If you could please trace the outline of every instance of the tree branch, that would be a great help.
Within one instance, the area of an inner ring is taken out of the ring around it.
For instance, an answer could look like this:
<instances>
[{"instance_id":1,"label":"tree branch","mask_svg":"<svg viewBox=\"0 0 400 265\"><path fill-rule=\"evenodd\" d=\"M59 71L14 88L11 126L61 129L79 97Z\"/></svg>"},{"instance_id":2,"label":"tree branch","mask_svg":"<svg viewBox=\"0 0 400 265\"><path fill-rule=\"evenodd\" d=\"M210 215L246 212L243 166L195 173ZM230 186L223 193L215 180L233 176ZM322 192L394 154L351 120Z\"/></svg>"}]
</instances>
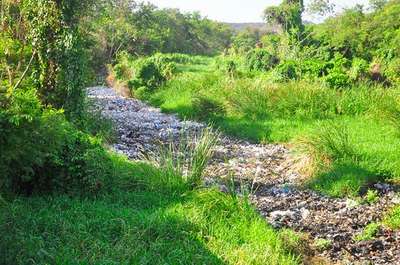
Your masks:
<instances>
[{"instance_id":1,"label":"tree branch","mask_svg":"<svg viewBox=\"0 0 400 265\"><path fill-rule=\"evenodd\" d=\"M36 54L36 52L34 51L26 68L21 77L13 88L12 91L16 90L19 86L25 77L31 65Z\"/></svg>"}]
</instances>

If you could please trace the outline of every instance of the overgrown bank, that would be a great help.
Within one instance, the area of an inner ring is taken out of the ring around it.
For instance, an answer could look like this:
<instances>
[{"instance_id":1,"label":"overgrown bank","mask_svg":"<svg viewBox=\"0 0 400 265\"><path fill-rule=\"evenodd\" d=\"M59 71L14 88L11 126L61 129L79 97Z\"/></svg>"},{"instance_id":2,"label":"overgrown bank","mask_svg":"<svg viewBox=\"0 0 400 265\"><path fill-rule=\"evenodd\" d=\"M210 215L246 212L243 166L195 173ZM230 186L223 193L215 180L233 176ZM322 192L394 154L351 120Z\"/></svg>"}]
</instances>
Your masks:
<instances>
[{"instance_id":1,"label":"overgrown bank","mask_svg":"<svg viewBox=\"0 0 400 265\"><path fill-rule=\"evenodd\" d=\"M397 20L392 22L399 12L399 1L388 1L368 12L359 7L350 8L318 25L304 25L299 18L304 10L302 3L284 1L280 6L267 8L265 12L266 20L281 26L282 32L268 34L257 40L252 34L237 34L230 49L223 55L212 59L201 58L180 60L181 55L157 55L143 59L123 53L111 71L113 76L128 87L132 95L145 100L167 112L174 112L187 119L198 119L209 122L232 135L260 142L280 142L293 143L306 160L304 172L311 176L309 184L313 189L334 196L363 195L371 184L381 181L397 182L400 175L398 132L400 107L398 61L400 57L399 48L395 43L399 33ZM384 30L386 34L375 33L378 28ZM354 39L348 35L354 31Z\"/></svg>"}]
</instances>

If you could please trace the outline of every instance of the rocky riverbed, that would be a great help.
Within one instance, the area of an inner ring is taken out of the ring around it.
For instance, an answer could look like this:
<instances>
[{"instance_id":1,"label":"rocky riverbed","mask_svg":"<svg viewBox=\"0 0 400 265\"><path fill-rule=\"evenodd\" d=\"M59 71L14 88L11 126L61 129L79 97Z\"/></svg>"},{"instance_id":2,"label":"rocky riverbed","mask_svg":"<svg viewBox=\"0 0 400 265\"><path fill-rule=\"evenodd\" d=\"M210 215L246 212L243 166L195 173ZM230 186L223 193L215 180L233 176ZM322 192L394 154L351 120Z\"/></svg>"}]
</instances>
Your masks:
<instances>
[{"instance_id":1,"label":"rocky riverbed","mask_svg":"<svg viewBox=\"0 0 400 265\"><path fill-rule=\"evenodd\" d=\"M301 187L301 177L296 171L292 161L290 152L284 145L269 144L265 145L255 144L221 135L219 143L215 149L215 154L206 171L207 175L206 182L218 185L222 191L229 189L224 183L234 178L235 182L246 184L250 192L250 198L259 211L271 225L278 229L286 227L307 235L306 244L313 250L310 255L320 257L332 264L400 264L400 233L381 229L374 240L356 242L353 238L363 230L367 224L380 220L384 211L395 204L400 203L400 198L395 188L386 184L378 183L372 186L381 195L378 202L371 204L361 204L349 199L337 199L327 197ZM157 109L149 106L138 100L125 98L116 94L112 89L104 87L88 88L88 95L93 101L94 107L100 111L103 116L112 120L117 134L117 142L112 146L115 151L127 155L130 159L139 160L147 153L156 151L162 144L177 141L182 137L182 130L187 135L198 134L206 125L196 122L179 120L175 115L163 114ZM313 247L314 242L325 242L323 248Z\"/></svg>"}]
</instances>

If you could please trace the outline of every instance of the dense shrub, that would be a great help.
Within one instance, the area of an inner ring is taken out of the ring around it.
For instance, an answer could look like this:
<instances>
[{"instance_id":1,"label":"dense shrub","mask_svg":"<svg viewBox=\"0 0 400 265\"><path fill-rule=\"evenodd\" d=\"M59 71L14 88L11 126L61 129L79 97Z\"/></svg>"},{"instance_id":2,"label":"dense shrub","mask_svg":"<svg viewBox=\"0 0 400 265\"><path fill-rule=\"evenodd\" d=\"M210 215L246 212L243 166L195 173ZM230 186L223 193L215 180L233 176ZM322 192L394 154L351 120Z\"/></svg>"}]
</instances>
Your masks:
<instances>
[{"instance_id":1,"label":"dense shrub","mask_svg":"<svg viewBox=\"0 0 400 265\"><path fill-rule=\"evenodd\" d=\"M361 58L354 58L352 61L352 63L351 68L349 72L349 76L352 81L355 81L365 79L368 77L369 71L369 65L367 61Z\"/></svg>"},{"instance_id":2,"label":"dense shrub","mask_svg":"<svg viewBox=\"0 0 400 265\"><path fill-rule=\"evenodd\" d=\"M135 61L133 65L132 74L132 78L128 82L129 89L133 89L141 87L146 87L150 89L154 89L161 84L166 81L166 78L162 71L154 61L147 59L140 59Z\"/></svg>"},{"instance_id":3,"label":"dense shrub","mask_svg":"<svg viewBox=\"0 0 400 265\"><path fill-rule=\"evenodd\" d=\"M334 68L330 70L328 74L324 79L331 88L342 88L350 85L350 79L348 75L344 72L337 68Z\"/></svg>"},{"instance_id":4,"label":"dense shrub","mask_svg":"<svg viewBox=\"0 0 400 265\"><path fill-rule=\"evenodd\" d=\"M292 60L288 60L284 62L283 62L276 67L275 71L282 80L294 80L298 78L301 72L301 69L297 62L296 62Z\"/></svg>"},{"instance_id":5,"label":"dense shrub","mask_svg":"<svg viewBox=\"0 0 400 265\"><path fill-rule=\"evenodd\" d=\"M125 82L126 81L129 88L134 91L139 90L153 90L162 85L166 81L171 78L176 71L176 66L175 62L187 62L190 60L188 56L176 54L157 54L151 57L143 58L135 58L127 53L121 53L118 57L118 63L113 67L113 71L117 79Z\"/></svg>"},{"instance_id":6,"label":"dense shrub","mask_svg":"<svg viewBox=\"0 0 400 265\"><path fill-rule=\"evenodd\" d=\"M275 56L271 54L266 50L264 49L253 49L247 53L246 58L247 66L250 71L265 71L269 70L275 66L279 61L279 59Z\"/></svg>"},{"instance_id":7,"label":"dense shrub","mask_svg":"<svg viewBox=\"0 0 400 265\"><path fill-rule=\"evenodd\" d=\"M303 78L314 79L322 77L327 74L327 70L328 64L318 59L306 59L302 61L301 66L301 70L302 76Z\"/></svg>"},{"instance_id":8,"label":"dense shrub","mask_svg":"<svg viewBox=\"0 0 400 265\"><path fill-rule=\"evenodd\" d=\"M349 86L351 82L350 78L347 72L347 70L350 66L351 65L350 61L338 53L336 53L333 59L329 62L328 67L328 73L325 77L324 79L328 85L332 88L341 88Z\"/></svg>"},{"instance_id":9,"label":"dense shrub","mask_svg":"<svg viewBox=\"0 0 400 265\"><path fill-rule=\"evenodd\" d=\"M1 177L0 188L4 191L28 194L50 192L85 193L98 192L110 179L106 178L111 175L112 166L107 153L103 148L99 141L78 130L66 120L62 112L43 108L33 89L25 92L19 90L12 98L7 109L0 109L0 145L2 149L0 155L0 173Z\"/></svg>"},{"instance_id":10,"label":"dense shrub","mask_svg":"<svg viewBox=\"0 0 400 265\"><path fill-rule=\"evenodd\" d=\"M392 84L400 84L400 58L396 58L396 59L391 60L387 63L386 64L385 71L385 75Z\"/></svg>"}]
</instances>

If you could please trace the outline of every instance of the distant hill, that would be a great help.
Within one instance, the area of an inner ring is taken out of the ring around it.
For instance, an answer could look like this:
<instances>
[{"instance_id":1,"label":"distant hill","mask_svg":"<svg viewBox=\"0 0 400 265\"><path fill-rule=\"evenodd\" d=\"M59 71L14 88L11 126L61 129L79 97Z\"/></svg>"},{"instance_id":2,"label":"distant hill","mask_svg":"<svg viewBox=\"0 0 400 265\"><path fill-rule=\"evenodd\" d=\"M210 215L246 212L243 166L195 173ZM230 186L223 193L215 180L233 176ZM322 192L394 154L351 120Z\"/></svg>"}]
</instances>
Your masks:
<instances>
[{"instance_id":1,"label":"distant hill","mask_svg":"<svg viewBox=\"0 0 400 265\"><path fill-rule=\"evenodd\" d=\"M228 25L235 31L239 32L244 30L248 28L253 29L254 29L266 32L276 32L277 30L277 28L273 26L270 26L265 23L259 22L251 22L249 23L225 23Z\"/></svg>"}]
</instances>

